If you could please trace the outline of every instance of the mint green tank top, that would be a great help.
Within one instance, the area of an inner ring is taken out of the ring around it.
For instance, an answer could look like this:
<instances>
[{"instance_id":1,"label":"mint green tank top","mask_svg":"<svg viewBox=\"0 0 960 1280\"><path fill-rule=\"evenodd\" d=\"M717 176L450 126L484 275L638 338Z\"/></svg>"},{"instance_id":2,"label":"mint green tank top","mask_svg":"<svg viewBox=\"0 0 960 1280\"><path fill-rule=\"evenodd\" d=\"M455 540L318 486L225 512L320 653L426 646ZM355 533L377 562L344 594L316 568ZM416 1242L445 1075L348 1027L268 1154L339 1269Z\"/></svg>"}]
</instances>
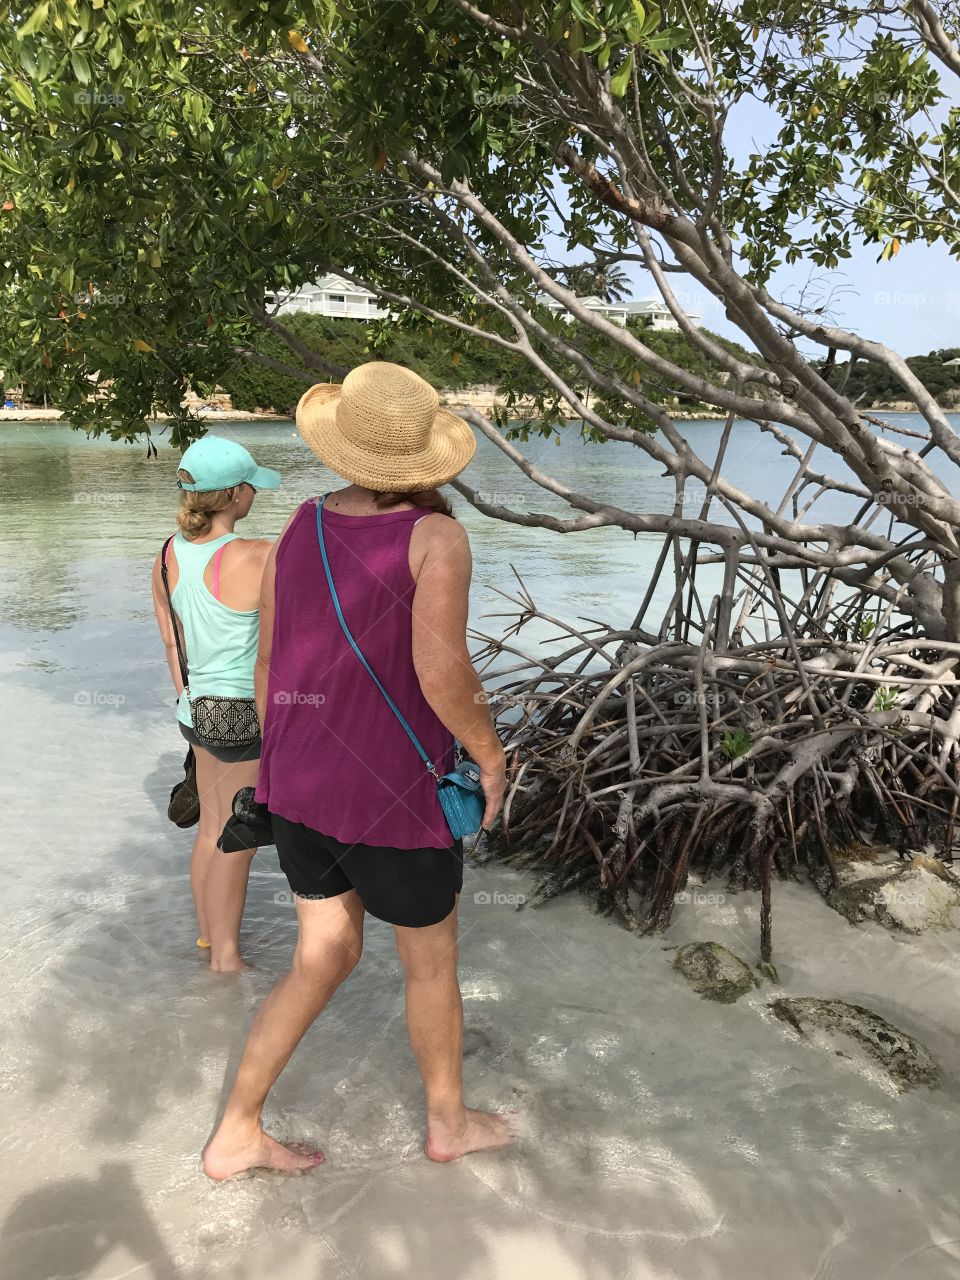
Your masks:
<instances>
[{"instance_id":1,"label":"mint green tank top","mask_svg":"<svg viewBox=\"0 0 960 1280\"><path fill-rule=\"evenodd\" d=\"M239 535L232 533L202 544L192 543L177 532L173 545L179 571L177 583L171 594L172 604L183 626L191 696L212 695L250 699L254 698L254 674L259 632L259 610L236 610L222 603L205 585L203 578L207 564L220 549ZM188 698L185 691L177 702L177 719L184 725L193 726Z\"/></svg>"}]
</instances>

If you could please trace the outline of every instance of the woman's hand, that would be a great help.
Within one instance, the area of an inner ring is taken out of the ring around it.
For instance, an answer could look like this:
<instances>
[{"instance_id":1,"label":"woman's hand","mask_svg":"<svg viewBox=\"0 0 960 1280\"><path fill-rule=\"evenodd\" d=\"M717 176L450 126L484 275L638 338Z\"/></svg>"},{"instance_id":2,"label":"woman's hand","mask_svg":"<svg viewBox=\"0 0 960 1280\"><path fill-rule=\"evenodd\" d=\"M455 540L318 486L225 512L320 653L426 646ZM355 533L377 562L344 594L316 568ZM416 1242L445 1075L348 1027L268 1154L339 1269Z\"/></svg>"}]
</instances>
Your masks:
<instances>
[{"instance_id":1,"label":"woman's hand","mask_svg":"<svg viewBox=\"0 0 960 1280\"><path fill-rule=\"evenodd\" d=\"M485 796L485 809L482 822L482 830L489 830L502 808L506 786L505 755L501 752L498 760L488 766L480 765L480 782Z\"/></svg>"}]
</instances>

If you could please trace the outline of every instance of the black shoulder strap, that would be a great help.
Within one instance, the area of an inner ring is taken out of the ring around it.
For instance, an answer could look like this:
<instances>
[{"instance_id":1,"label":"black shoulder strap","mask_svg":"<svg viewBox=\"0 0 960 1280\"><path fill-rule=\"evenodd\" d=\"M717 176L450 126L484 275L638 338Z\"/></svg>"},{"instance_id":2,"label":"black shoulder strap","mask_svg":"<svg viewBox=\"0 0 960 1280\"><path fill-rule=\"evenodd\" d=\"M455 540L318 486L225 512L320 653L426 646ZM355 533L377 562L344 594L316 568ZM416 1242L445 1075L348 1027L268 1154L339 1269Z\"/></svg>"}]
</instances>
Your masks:
<instances>
[{"instance_id":1,"label":"black shoulder strap","mask_svg":"<svg viewBox=\"0 0 960 1280\"><path fill-rule=\"evenodd\" d=\"M161 575L166 595L174 633L181 675L185 689L188 685L188 671L185 656L181 644L179 626L172 604L171 594L169 589L167 563L167 551L175 535L171 535L163 545L161 553Z\"/></svg>"}]
</instances>

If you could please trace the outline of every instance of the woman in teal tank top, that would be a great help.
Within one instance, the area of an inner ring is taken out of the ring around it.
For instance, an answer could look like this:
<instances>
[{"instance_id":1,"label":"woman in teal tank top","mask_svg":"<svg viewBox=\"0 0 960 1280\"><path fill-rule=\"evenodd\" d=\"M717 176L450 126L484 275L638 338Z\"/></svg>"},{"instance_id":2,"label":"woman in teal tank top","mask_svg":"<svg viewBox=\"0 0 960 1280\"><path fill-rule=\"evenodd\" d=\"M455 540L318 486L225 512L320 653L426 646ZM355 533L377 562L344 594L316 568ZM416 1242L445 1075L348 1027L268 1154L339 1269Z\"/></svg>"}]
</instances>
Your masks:
<instances>
[{"instance_id":1,"label":"woman in teal tank top","mask_svg":"<svg viewBox=\"0 0 960 1280\"><path fill-rule=\"evenodd\" d=\"M162 554L155 560L152 596L177 697L176 715L181 734L192 744L196 757L200 816L191 861L191 883L199 930L198 943L217 972L234 972L247 967L239 954L239 936L250 864L256 849L224 855L216 843L232 810L233 797L241 787L256 785L260 753L260 738L249 746L213 748L202 743L194 729L190 700L208 696L252 704L258 644L260 583L270 541L242 538L234 532L235 523L248 514L258 488L274 488L280 481L279 473L258 466L246 449L234 442L210 435L190 446L182 458L177 480L182 492L177 533L165 550L170 597L188 667L189 691L184 689L174 624L162 579Z\"/></svg>"}]
</instances>

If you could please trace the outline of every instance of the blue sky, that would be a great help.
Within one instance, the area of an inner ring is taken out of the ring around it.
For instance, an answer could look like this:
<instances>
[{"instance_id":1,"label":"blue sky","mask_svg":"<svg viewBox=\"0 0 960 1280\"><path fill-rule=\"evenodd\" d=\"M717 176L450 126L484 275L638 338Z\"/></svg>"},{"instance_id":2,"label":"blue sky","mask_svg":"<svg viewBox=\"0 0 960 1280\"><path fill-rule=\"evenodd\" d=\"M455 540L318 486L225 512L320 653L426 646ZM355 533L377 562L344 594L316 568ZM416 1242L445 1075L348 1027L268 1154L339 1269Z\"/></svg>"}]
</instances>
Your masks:
<instances>
[{"instance_id":1,"label":"blue sky","mask_svg":"<svg viewBox=\"0 0 960 1280\"><path fill-rule=\"evenodd\" d=\"M816 293L815 307L829 297L827 320L859 335L883 343L904 356L924 354L940 348L960 346L960 260L951 257L942 243L931 246L919 242L903 246L898 256L889 262L877 262L881 246L855 244L852 257L831 272L802 263L780 268L769 285L769 293L788 304L798 302L802 293ZM726 149L734 164L743 164L750 153L760 152L775 139L784 122L771 107L747 96L731 112L725 133ZM749 346L737 329L727 321L721 305L698 285L671 275L671 284L687 311L700 315L705 327ZM634 298L654 298L659 296L651 279L638 264L625 264L626 273L634 283ZM943 106L960 104L947 75L942 73L943 88L947 93ZM823 348L800 342L805 354L823 354ZM558 244L553 251L566 262L571 259Z\"/></svg>"},{"instance_id":2,"label":"blue sky","mask_svg":"<svg viewBox=\"0 0 960 1280\"><path fill-rule=\"evenodd\" d=\"M919 243L904 246L893 261L877 263L879 245L857 246L853 257L833 272L802 265L780 269L769 291L789 303L797 301L803 288L811 283L821 297L832 291L829 319L861 336L885 343L906 357L945 347L960 346L960 263L940 244L929 246ZM698 291L691 300L689 310L702 312L704 325L719 333L742 342L742 337L725 318L720 303ZM637 283L638 290L644 288L642 272Z\"/></svg>"}]
</instances>

